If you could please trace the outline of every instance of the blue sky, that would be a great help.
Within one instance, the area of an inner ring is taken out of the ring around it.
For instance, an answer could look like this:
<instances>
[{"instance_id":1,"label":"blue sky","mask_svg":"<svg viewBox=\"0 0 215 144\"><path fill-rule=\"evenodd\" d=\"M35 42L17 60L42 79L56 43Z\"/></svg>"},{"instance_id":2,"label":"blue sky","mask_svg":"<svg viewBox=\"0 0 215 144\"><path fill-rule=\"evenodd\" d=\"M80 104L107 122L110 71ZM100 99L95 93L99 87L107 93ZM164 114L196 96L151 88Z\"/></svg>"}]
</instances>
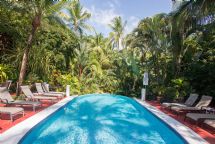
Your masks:
<instances>
[{"instance_id":1,"label":"blue sky","mask_svg":"<svg viewBox=\"0 0 215 144\"><path fill-rule=\"evenodd\" d=\"M92 16L88 23L94 27L95 27L96 31L102 33L107 36L110 31L111 31L108 25L109 24L110 24L112 19L117 16L121 16L122 17L124 21L127 20L126 33L128 33L132 31L134 27L136 27L139 21L140 20L146 17L150 17L156 14L161 13L169 13L171 10L172 5L171 4L171 0L80 0L82 5L87 11L91 13Z\"/></svg>"}]
</instances>

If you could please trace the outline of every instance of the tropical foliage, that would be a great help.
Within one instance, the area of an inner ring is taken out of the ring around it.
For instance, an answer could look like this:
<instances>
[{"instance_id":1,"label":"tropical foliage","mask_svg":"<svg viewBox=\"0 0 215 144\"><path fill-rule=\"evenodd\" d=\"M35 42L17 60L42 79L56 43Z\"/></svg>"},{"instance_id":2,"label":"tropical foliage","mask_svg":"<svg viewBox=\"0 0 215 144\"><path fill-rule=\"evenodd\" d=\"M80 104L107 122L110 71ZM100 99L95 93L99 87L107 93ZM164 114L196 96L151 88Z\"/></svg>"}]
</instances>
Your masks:
<instances>
[{"instance_id":1,"label":"tropical foliage","mask_svg":"<svg viewBox=\"0 0 215 144\"><path fill-rule=\"evenodd\" d=\"M184 1L181 6L169 14L161 13L149 18L145 18L141 20L136 28L129 34L125 34L126 21L119 17L114 18L112 22L109 26L112 30L108 37L96 32L92 35L87 35L87 31L94 29L85 22L90 19L91 14L84 9L79 0L55 3L51 1L41 1L19 2L2 0L0 6L0 83L10 78L15 82L20 80L20 73L26 84L32 84L37 81L48 81L55 89L63 90L67 84L71 85L71 94L98 93L117 93L129 96L140 96L141 89L143 86L142 80L144 72L149 72L149 86L147 86L147 97L152 100L158 96L165 100L171 101L177 99L182 99L191 92L215 96L215 34L215 2L212 0L196 0ZM25 70L23 75L23 65ZM24 66L23 59L25 60Z\"/></svg>"}]
</instances>

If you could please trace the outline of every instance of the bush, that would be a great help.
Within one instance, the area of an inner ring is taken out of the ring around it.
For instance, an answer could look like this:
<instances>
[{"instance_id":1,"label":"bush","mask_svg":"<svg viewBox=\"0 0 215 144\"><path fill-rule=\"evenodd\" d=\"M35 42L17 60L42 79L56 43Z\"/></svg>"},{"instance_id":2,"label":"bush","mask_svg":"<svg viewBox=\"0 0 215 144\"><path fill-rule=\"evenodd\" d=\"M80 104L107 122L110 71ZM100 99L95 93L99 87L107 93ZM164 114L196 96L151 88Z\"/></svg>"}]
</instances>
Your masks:
<instances>
[{"instance_id":1,"label":"bush","mask_svg":"<svg viewBox=\"0 0 215 144\"><path fill-rule=\"evenodd\" d=\"M167 87L165 90L165 94L163 99L161 100L167 102L171 102L175 99L178 98L179 94L178 90L174 87Z\"/></svg>"},{"instance_id":2,"label":"bush","mask_svg":"<svg viewBox=\"0 0 215 144\"><path fill-rule=\"evenodd\" d=\"M33 73L29 73L27 77L27 81L26 79L25 84L29 84L27 85L34 84L36 82L42 82L42 79L41 81L37 74Z\"/></svg>"},{"instance_id":3,"label":"bush","mask_svg":"<svg viewBox=\"0 0 215 144\"><path fill-rule=\"evenodd\" d=\"M157 85L153 87L152 90L153 93L158 96L163 96L165 91L165 87L162 85Z\"/></svg>"},{"instance_id":4,"label":"bush","mask_svg":"<svg viewBox=\"0 0 215 144\"><path fill-rule=\"evenodd\" d=\"M177 90L179 94L177 98L182 99L187 95L190 93L191 89L190 84L188 80L182 77L183 78L179 78L171 80L171 83L172 87L173 87Z\"/></svg>"},{"instance_id":5,"label":"bush","mask_svg":"<svg viewBox=\"0 0 215 144\"><path fill-rule=\"evenodd\" d=\"M0 83L2 83L6 81L8 79L12 80L13 79L14 79L16 74L15 70L11 65L5 64L0 64Z\"/></svg>"},{"instance_id":6,"label":"bush","mask_svg":"<svg viewBox=\"0 0 215 144\"><path fill-rule=\"evenodd\" d=\"M63 88L67 86L65 85L70 85L70 93L73 94L80 94L80 84L77 78L78 77L73 76L70 74L62 74L57 78L57 82L61 85L63 86Z\"/></svg>"}]
</instances>

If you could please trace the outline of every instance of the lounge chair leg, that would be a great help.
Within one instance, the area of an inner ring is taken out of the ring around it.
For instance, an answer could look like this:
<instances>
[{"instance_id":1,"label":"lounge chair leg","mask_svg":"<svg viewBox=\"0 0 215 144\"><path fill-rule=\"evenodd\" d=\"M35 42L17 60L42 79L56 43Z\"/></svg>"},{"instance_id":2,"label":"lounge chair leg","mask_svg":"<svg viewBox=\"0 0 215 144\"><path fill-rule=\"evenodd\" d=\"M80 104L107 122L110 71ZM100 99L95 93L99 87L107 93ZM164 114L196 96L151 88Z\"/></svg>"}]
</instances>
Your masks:
<instances>
[{"instance_id":1,"label":"lounge chair leg","mask_svg":"<svg viewBox=\"0 0 215 144\"><path fill-rule=\"evenodd\" d=\"M184 121L186 121L186 115L184 118Z\"/></svg>"},{"instance_id":2,"label":"lounge chair leg","mask_svg":"<svg viewBox=\"0 0 215 144\"><path fill-rule=\"evenodd\" d=\"M13 118L12 114L10 114L10 118L11 122L13 122Z\"/></svg>"}]
</instances>

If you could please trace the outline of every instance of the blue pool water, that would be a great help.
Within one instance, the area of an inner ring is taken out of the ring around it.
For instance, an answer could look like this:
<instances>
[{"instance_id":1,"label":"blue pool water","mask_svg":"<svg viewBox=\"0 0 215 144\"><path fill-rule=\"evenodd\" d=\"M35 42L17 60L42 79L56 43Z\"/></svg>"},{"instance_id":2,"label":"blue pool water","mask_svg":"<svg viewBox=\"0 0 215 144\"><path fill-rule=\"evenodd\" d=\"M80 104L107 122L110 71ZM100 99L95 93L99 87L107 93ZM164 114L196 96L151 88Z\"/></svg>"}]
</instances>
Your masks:
<instances>
[{"instance_id":1,"label":"blue pool water","mask_svg":"<svg viewBox=\"0 0 215 144\"><path fill-rule=\"evenodd\" d=\"M145 108L132 99L127 97L107 94L91 94L78 97L74 99L65 106L32 129L20 142L22 144L91 144L182 144L186 143L181 137L164 123Z\"/></svg>"}]
</instances>

